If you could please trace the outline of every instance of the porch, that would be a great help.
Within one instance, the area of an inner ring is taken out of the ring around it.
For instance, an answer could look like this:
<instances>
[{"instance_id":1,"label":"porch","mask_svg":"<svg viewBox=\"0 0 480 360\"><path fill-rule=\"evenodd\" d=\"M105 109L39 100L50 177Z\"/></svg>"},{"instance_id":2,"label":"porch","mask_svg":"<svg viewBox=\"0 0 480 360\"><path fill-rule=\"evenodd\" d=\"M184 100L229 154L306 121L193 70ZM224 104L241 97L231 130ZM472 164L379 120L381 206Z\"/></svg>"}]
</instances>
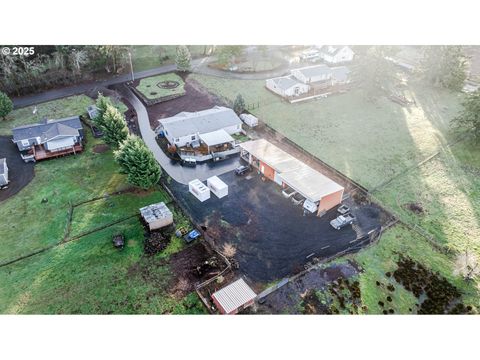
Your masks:
<instances>
[{"instance_id":1,"label":"porch","mask_svg":"<svg viewBox=\"0 0 480 360\"><path fill-rule=\"evenodd\" d=\"M63 156L71 154L75 154L83 151L83 147L82 144L76 144L71 147L59 149L54 151L50 151L45 149L44 145L36 145L28 152L27 156L32 155L36 161Z\"/></svg>"}]
</instances>

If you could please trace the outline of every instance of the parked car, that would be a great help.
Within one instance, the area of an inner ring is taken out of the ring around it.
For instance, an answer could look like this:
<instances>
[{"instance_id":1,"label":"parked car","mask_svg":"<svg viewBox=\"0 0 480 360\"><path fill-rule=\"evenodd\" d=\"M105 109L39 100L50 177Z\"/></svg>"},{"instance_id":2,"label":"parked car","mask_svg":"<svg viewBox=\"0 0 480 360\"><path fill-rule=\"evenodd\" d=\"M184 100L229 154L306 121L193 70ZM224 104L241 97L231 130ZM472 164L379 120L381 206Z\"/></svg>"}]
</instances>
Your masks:
<instances>
[{"instance_id":1,"label":"parked car","mask_svg":"<svg viewBox=\"0 0 480 360\"><path fill-rule=\"evenodd\" d=\"M305 201L305 199L301 194L297 193L295 193L291 198L292 203L296 206L300 205L301 204Z\"/></svg>"},{"instance_id":2,"label":"parked car","mask_svg":"<svg viewBox=\"0 0 480 360\"><path fill-rule=\"evenodd\" d=\"M182 160L182 165L190 167L195 167L197 163L196 159L191 157L187 157Z\"/></svg>"},{"instance_id":3,"label":"parked car","mask_svg":"<svg viewBox=\"0 0 480 360\"><path fill-rule=\"evenodd\" d=\"M341 214L342 215L348 214L350 212L350 208L346 205L341 205L337 210L337 212Z\"/></svg>"},{"instance_id":4,"label":"parked car","mask_svg":"<svg viewBox=\"0 0 480 360\"><path fill-rule=\"evenodd\" d=\"M331 226L337 230L339 230L344 227L353 223L356 219L352 214L347 214L345 215L341 215L334 219L330 222Z\"/></svg>"},{"instance_id":5,"label":"parked car","mask_svg":"<svg viewBox=\"0 0 480 360\"><path fill-rule=\"evenodd\" d=\"M94 125L92 125L91 128L92 134L94 138L99 138L104 136L103 131Z\"/></svg>"},{"instance_id":6,"label":"parked car","mask_svg":"<svg viewBox=\"0 0 480 360\"><path fill-rule=\"evenodd\" d=\"M195 229L191 231L186 235L184 237L185 242L189 243L193 241L201 236L201 233L197 230Z\"/></svg>"},{"instance_id":7,"label":"parked car","mask_svg":"<svg viewBox=\"0 0 480 360\"><path fill-rule=\"evenodd\" d=\"M250 165L244 165L237 167L235 170L235 174L238 176L242 176L251 171L251 169Z\"/></svg>"}]
</instances>

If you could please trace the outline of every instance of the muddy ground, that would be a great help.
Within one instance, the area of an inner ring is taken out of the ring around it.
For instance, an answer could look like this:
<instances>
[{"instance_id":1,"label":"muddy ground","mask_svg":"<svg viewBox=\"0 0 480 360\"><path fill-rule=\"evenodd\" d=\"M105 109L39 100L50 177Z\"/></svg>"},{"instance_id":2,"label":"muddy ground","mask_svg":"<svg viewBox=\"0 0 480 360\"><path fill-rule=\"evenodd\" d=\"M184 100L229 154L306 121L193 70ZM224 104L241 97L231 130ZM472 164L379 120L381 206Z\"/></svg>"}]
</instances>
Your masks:
<instances>
[{"instance_id":1,"label":"muddy ground","mask_svg":"<svg viewBox=\"0 0 480 360\"><path fill-rule=\"evenodd\" d=\"M206 90L197 82L188 78L185 81L185 88L186 94L178 98L160 103L147 107L148 112L152 129L158 128L158 119L173 116L183 111L190 112L198 111L207 109L217 105L224 105L224 103L217 97L211 94Z\"/></svg>"},{"instance_id":2,"label":"muddy ground","mask_svg":"<svg viewBox=\"0 0 480 360\"><path fill-rule=\"evenodd\" d=\"M8 169L9 167L9 177L10 183L7 188L0 190L0 202L5 200L13 196L26 186L27 186L34 176L34 163L25 163L21 157L17 147L12 141L12 136L0 136L0 158L6 158Z\"/></svg>"},{"instance_id":3,"label":"muddy ground","mask_svg":"<svg viewBox=\"0 0 480 360\"><path fill-rule=\"evenodd\" d=\"M183 250L170 256L168 262L173 275L170 286L170 292L176 297L180 298L195 290L195 285L199 284L213 277L227 267L224 260L209 247L204 245L204 243L198 241Z\"/></svg>"},{"instance_id":4,"label":"muddy ground","mask_svg":"<svg viewBox=\"0 0 480 360\"><path fill-rule=\"evenodd\" d=\"M306 309L308 314L308 307L305 307L305 303L309 302L312 292L319 291L325 291L328 285L339 279L349 279L358 274L359 270L356 264L348 262L344 264L335 264L325 268L312 270L290 282L268 296L253 308L249 310L250 313L265 314L299 314L304 313ZM315 313L327 313L329 309L322 304L318 304Z\"/></svg>"}]
</instances>

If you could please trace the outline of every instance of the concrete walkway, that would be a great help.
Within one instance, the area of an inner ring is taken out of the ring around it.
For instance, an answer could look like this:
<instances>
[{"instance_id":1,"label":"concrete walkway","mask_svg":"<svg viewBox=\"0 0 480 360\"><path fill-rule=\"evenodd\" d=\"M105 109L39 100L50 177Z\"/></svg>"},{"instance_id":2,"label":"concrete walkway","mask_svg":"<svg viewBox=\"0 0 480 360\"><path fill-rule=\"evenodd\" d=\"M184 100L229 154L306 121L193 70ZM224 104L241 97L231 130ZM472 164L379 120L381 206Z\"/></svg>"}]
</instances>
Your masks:
<instances>
[{"instance_id":1,"label":"concrete walkway","mask_svg":"<svg viewBox=\"0 0 480 360\"><path fill-rule=\"evenodd\" d=\"M214 175L220 175L233 170L240 164L239 156L235 156L217 163L209 162L199 164L195 167L183 167L179 162L171 160L161 149L156 140L156 134L151 128L148 114L145 106L125 84L119 88L120 93L128 100L135 110L137 115L140 132L144 141L149 148L164 171L177 182L185 185L193 179L199 179L203 181Z\"/></svg>"}]
</instances>

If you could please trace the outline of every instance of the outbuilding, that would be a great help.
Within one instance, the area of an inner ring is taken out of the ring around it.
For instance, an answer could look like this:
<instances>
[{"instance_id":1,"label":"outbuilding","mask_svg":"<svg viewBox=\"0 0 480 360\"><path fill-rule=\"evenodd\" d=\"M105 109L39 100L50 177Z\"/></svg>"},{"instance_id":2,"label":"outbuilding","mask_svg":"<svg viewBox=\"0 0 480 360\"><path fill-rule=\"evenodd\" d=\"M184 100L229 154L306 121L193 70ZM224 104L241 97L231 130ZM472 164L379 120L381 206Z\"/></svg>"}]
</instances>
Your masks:
<instances>
[{"instance_id":1,"label":"outbuilding","mask_svg":"<svg viewBox=\"0 0 480 360\"><path fill-rule=\"evenodd\" d=\"M295 78L296 77L289 75L291 76L286 76L269 79L266 80L266 87L271 91L283 97L292 97L299 96L306 93L310 90L310 86L306 83L303 83Z\"/></svg>"},{"instance_id":2,"label":"outbuilding","mask_svg":"<svg viewBox=\"0 0 480 360\"><path fill-rule=\"evenodd\" d=\"M173 223L173 214L163 202L159 202L161 203L152 204L142 208L140 208L140 212L143 219L148 225L150 230L156 230L167 226Z\"/></svg>"},{"instance_id":3,"label":"outbuilding","mask_svg":"<svg viewBox=\"0 0 480 360\"><path fill-rule=\"evenodd\" d=\"M305 200L305 210L312 212L316 212L318 216L321 216L327 211L341 203L343 197L344 187L289 154L271 143L264 139L259 139L241 143L241 157L254 167L256 167L262 175L283 187L289 187L302 196Z\"/></svg>"},{"instance_id":4,"label":"outbuilding","mask_svg":"<svg viewBox=\"0 0 480 360\"><path fill-rule=\"evenodd\" d=\"M8 185L9 181L8 174L8 168L7 163L5 158L1 158L3 159L0 159L0 186L4 186Z\"/></svg>"},{"instance_id":5,"label":"outbuilding","mask_svg":"<svg viewBox=\"0 0 480 360\"><path fill-rule=\"evenodd\" d=\"M234 282L212 294L212 300L221 314L235 314L253 304L257 295L248 285L242 277Z\"/></svg>"},{"instance_id":6,"label":"outbuilding","mask_svg":"<svg viewBox=\"0 0 480 360\"><path fill-rule=\"evenodd\" d=\"M258 125L258 118L251 114L241 114L240 117L241 120L248 126L252 128Z\"/></svg>"},{"instance_id":7,"label":"outbuilding","mask_svg":"<svg viewBox=\"0 0 480 360\"><path fill-rule=\"evenodd\" d=\"M221 179L216 176L213 176L207 179L207 185L211 192L213 192L218 198L222 198L228 195L228 185L221 180Z\"/></svg>"},{"instance_id":8,"label":"outbuilding","mask_svg":"<svg viewBox=\"0 0 480 360\"><path fill-rule=\"evenodd\" d=\"M210 189L198 179L191 180L188 185L190 193L196 197L196 198L202 202L207 201L210 197Z\"/></svg>"}]
</instances>

